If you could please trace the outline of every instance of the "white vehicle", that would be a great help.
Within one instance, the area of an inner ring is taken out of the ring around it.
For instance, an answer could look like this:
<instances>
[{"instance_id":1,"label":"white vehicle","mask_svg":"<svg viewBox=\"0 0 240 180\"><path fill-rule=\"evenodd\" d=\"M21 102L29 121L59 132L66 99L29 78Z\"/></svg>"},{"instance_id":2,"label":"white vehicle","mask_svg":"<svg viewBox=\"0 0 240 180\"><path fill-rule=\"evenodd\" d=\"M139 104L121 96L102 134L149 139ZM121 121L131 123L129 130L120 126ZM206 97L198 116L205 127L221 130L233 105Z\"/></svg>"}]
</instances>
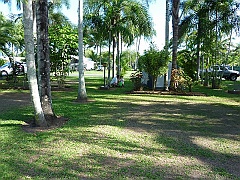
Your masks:
<instances>
[{"instance_id":1,"label":"white vehicle","mask_svg":"<svg viewBox=\"0 0 240 180\"><path fill-rule=\"evenodd\" d=\"M13 63L8 62L4 64L5 65L0 66L0 74L1 76L5 76L12 75L13 73ZM16 75L20 75L26 73L27 73L27 67L25 62L23 62L15 61L14 66L15 64L16 71Z\"/></svg>"}]
</instances>

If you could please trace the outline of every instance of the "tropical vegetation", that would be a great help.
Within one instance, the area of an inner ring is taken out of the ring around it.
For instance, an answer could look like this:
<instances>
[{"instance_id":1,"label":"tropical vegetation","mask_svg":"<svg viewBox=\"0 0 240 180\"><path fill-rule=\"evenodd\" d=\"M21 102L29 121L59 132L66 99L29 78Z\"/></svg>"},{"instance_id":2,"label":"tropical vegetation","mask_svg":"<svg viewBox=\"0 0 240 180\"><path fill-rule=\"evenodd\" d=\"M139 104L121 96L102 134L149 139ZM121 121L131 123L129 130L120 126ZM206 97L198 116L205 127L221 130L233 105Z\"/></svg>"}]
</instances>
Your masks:
<instances>
[{"instance_id":1,"label":"tropical vegetation","mask_svg":"<svg viewBox=\"0 0 240 180\"><path fill-rule=\"evenodd\" d=\"M202 79L207 88L198 82L201 72L216 64L240 65L240 44L236 45L232 42L233 36L239 36L239 11L240 5L237 0L172 0L166 0L166 36L164 49L158 49L152 43L142 56L137 51L123 50L135 43L137 48L142 37L150 40L154 33L153 23L148 11L148 3L155 3L147 0L140 1L134 0L79 0L78 19L78 27L70 23L64 15L56 11L55 7L59 8L64 4L68 6L68 0L49 1L45 0L39 1L32 0L16 1L5 0L2 2L15 3L23 7L23 16L9 20L0 13L0 51L11 58L16 53L26 57L29 90L21 89L23 77L18 77L13 90L10 82L0 78L0 143L0 179L240 179L239 164L240 158L239 143L239 122L240 116L239 99L240 81L229 82L212 76ZM141 78L144 71L153 77L154 86L158 76L166 74L165 68L171 56L172 64L171 91L142 91L135 93L132 89L142 90ZM91 57L98 63L107 65L108 81L117 74L124 75L125 83L123 88L105 88L105 74L101 71L84 71L83 56ZM78 55L79 62L78 71L67 76L71 55ZM221 89L208 89L208 82L222 84ZM169 39L169 24L171 14L174 35ZM66 87L55 88L55 84L66 82ZM184 91L187 85L191 93L177 92ZM33 28L35 20L37 29Z\"/></svg>"},{"instance_id":2,"label":"tropical vegetation","mask_svg":"<svg viewBox=\"0 0 240 180\"><path fill-rule=\"evenodd\" d=\"M66 17L54 9L61 7L62 4L69 6L68 1L57 1L53 3L49 3L45 0L32 5L36 5L37 35L37 46L33 45L38 55L37 65L38 73L35 78L38 78L39 93L42 94L41 101L43 107L51 107L50 71L58 80L60 87L69 72L69 64L71 60L71 55L77 55L80 57L87 56L91 57L98 64L107 63L108 77L108 81L117 74L123 75L127 70L132 69L139 70L140 66L139 60L144 59L145 55L140 56L138 51L134 52L123 49L135 43L139 45L140 39L145 38L150 40L154 33L152 21L148 11L148 3L155 3L150 1L121 0L113 1L98 1L92 0L84 1L79 1L79 26L72 25ZM239 65L239 45L233 44L232 39L239 34L239 3L233 0L229 1L224 0L218 1L209 0L198 3L194 0L174 1L170 2L166 0L166 22L165 55L161 57L161 61L167 62L171 54L173 72L176 72L176 77L172 76L172 85L178 85L174 81L177 77L184 76L188 78L188 82L199 81L200 73L214 64L224 64ZM22 27L21 20L16 25L15 21L8 20L1 14L1 51L7 54L12 54L13 48L17 49L26 50L22 55L27 54L26 44L23 43L22 31L16 31L14 26ZM79 57L79 86L78 99L86 99L83 63ZM211 77L204 77L201 82L207 85L210 83L215 84L222 79L214 77L212 73ZM171 15L173 27L173 35L169 41L169 35L168 24L170 19L168 15ZM157 67L153 64L158 62L157 58L152 58L150 67ZM48 96L49 105L43 105L43 100ZM148 72L155 68L146 68L140 69ZM164 54L161 48L158 53ZM18 6L20 1L16 1ZM177 87L171 89L174 91ZM33 16L33 23L35 20Z\"/></svg>"},{"instance_id":3,"label":"tropical vegetation","mask_svg":"<svg viewBox=\"0 0 240 180\"><path fill-rule=\"evenodd\" d=\"M235 87L233 82L224 82L223 90L214 90L201 86L195 86L193 91L204 92L203 96L186 96L151 94L126 94L133 88L128 78L129 72L125 79L125 87L109 91L98 89L103 83L100 71L89 71L85 73L88 96L91 101L81 104L75 102L78 80L78 75L67 77L66 82L70 88L52 92L54 109L59 116L63 116L69 119L64 126L55 129L27 128L22 129L22 125L31 120L33 115L33 109L30 104L28 91L5 90L0 91L1 103L7 97L11 97L15 100L5 102L10 106L0 106L0 146L1 150L0 159L0 179L197 179L239 179L239 160L240 155L239 146L239 121L240 115L239 106L240 100L239 95L226 93L227 89Z\"/></svg>"}]
</instances>

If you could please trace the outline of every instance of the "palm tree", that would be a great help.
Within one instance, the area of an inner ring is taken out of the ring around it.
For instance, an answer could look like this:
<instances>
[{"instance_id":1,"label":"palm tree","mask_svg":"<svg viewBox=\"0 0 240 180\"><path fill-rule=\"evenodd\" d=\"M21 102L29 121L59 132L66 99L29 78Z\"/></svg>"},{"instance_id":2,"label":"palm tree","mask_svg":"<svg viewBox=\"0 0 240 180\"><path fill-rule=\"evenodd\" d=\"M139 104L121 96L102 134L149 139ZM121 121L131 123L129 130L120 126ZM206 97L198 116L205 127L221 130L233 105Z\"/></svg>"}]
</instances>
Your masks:
<instances>
[{"instance_id":1,"label":"palm tree","mask_svg":"<svg viewBox=\"0 0 240 180\"><path fill-rule=\"evenodd\" d=\"M27 64L28 71L27 75L28 77L30 93L32 101L34 108L34 125L39 126L47 126L47 122L45 118L41 104L39 95L38 84L36 76L35 55L34 50L34 46L33 25L33 8L32 6L33 2L32 0L28 0L23 2L23 12L24 32L24 36L25 48ZM20 2L21 1L17 0L17 7L20 7ZM4 0L4 3L9 3L10 5L11 1L10 0L8 1Z\"/></svg>"},{"instance_id":2,"label":"palm tree","mask_svg":"<svg viewBox=\"0 0 240 180\"><path fill-rule=\"evenodd\" d=\"M173 42L172 53L172 72L176 71L177 69L177 58L178 40L179 20L179 16L180 0L173 0L172 5L172 25L173 37L172 44ZM173 81L175 81L173 72L171 76L171 81L170 85L173 90L177 88L177 84Z\"/></svg>"},{"instance_id":3,"label":"palm tree","mask_svg":"<svg viewBox=\"0 0 240 180\"><path fill-rule=\"evenodd\" d=\"M87 99L87 94L85 84L84 72L83 55L83 0L79 0L78 18L78 33L79 53L78 51L79 55L79 78L78 95L77 100L80 101L86 101Z\"/></svg>"},{"instance_id":4,"label":"palm tree","mask_svg":"<svg viewBox=\"0 0 240 180\"><path fill-rule=\"evenodd\" d=\"M14 24L5 18L2 14L1 12L0 14L0 38L1 36L0 41L0 51L1 51L5 54L9 56L10 56L10 52L7 46L10 42L14 42L13 41L11 34L11 30L12 32L14 28Z\"/></svg>"},{"instance_id":5,"label":"palm tree","mask_svg":"<svg viewBox=\"0 0 240 180\"><path fill-rule=\"evenodd\" d=\"M34 45L33 26L33 19L32 4L32 0L28 0L28 1L23 3L23 9L24 29L24 33L25 47L27 63L28 74L27 72L32 101L34 106L35 114L35 124L39 126L47 126L47 124L42 108L39 95L37 78L36 77L35 55L34 50Z\"/></svg>"},{"instance_id":6,"label":"palm tree","mask_svg":"<svg viewBox=\"0 0 240 180\"><path fill-rule=\"evenodd\" d=\"M50 124L46 121L45 117L48 120L52 120L56 118L52 108L51 88L50 83L50 66L49 55L48 34L48 2L49 1L46 0L42 1L37 1L36 7L37 6L36 10L38 22L37 24L38 28L38 50L39 68L39 85L40 93L36 89L35 85L37 84L37 80L35 83L33 76L32 79L34 87L33 93L38 93L38 97L40 94L41 107L41 112L42 110L45 116L42 117L42 121L38 121L39 118L36 118L36 124L42 126L46 126ZM33 10L35 10L34 5L35 5L35 1L30 1L23 5L27 11L30 11L29 7L30 9L31 7L31 11L29 15L31 14L33 19L34 16ZM27 68L30 69L29 73L32 77L34 74L32 71L37 69L36 68L32 66L36 64L34 63L30 63L31 67ZM31 57L29 57L29 61L32 61ZM17 1L18 6L20 2L21 1ZM34 110L39 113L39 110ZM34 47L34 43L33 42L32 47ZM9 1L3 1L6 2L11 2ZM39 109L38 105L36 108ZM33 89L31 86L30 89ZM62 1L58 1L56 2L60 2ZM31 17L27 17L25 18L29 18ZM35 71L35 75L36 75L36 71ZM37 99L39 98L35 98L35 100ZM28 4L31 3L31 5ZM66 2L68 1L63 1Z\"/></svg>"},{"instance_id":7,"label":"palm tree","mask_svg":"<svg viewBox=\"0 0 240 180\"><path fill-rule=\"evenodd\" d=\"M172 69L177 69L177 56L178 42L178 38L179 16L180 0L173 0L172 5L172 24L173 30L172 28L173 32L173 41L172 58Z\"/></svg>"},{"instance_id":8,"label":"palm tree","mask_svg":"<svg viewBox=\"0 0 240 180\"><path fill-rule=\"evenodd\" d=\"M169 6L169 0L166 0L166 9L165 24L165 54L166 62L167 62L169 54L168 50L169 52L169 15L170 13L169 8L170 4ZM164 90L168 90L167 75L165 72L164 77Z\"/></svg>"},{"instance_id":9,"label":"palm tree","mask_svg":"<svg viewBox=\"0 0 240 180\"><path fill-rule=\"evenodd\" d=\"M50 78L50 52L49 48L48 27L48 0L40 0L36 2L36 9L37 31L37 38L38 70L38 75L40 98L45 117L49 125L57 120L57 118L53 110L52 103L51 89ZM62 2L68 7L68 1L66 0L65 1L57 0L59 1L55 1L56 5L60 6Z\"/></svg>"},{"instance_id":10,"label":"palm tree","mask_svg":"<svg viewBox=\"0 0 240 180\"><path fill-rule=\"evenodd\" d=\"M37 44L38 74L39 92L41 102L45 116L46 120L49 121L54 118L56 118L52 106L51 88L50 81L50 62L49 53L50 53L49 49L48 28L48 2L47 0L43 0L41 1L37 1L36 5L36 9L37 31Z\"/></svg>"},{"instance_id":11,"label":"palm tree","mask_svg":"<svg viewBox=\"0 0 240 180\"><path fill-rule=\"evenodd\" d=\"M89 0L87 5L91 8L91 13L98 15L103 23L101 23L105 28L105 32L108 32L104 38L107 38L109 41L109 66L110 64L110 57L112 57L112 72L112 76L115 76L115 67L117 63L118 65L117 73L120 74L120 62L121 52L120 52L123 42L128 46L132 44L136 38L140 38L142 36L146 38L150 38L153 34L153 30L152 21L148 13L147 8L140 3L134 0L125 0L107 1L103 1L105 0L99 1ZM112 56L110 54L110 46L112 46Z\"/></svg>"},{"instance_id":12,"label":"palm tree","mask_svg":"<svg viewBox=\"0 0 240 180\"><path fill-rule=\"evenodd\" d=\"M186 37L185 35L195 37L196 53L197 65L197 70L196 68L197 74L196 79L198 79L200 72L200 52L203 58L206 53L207 59L212 59L210 54L215 54L216 48L216 42L219 42L221 39L220 35L224 37L229 36L230 37L229 44L230 46L233 31L238 31L239 17L237 14L237 11L240 7L238 2L232 0L230 1L217 1L211 0L207 1L189 0L184 3L184 12L185 16L180 24L180 33L179 38ZM218 34L213 35L213 32L218 32Z\"/></svg>"}]
</instances>

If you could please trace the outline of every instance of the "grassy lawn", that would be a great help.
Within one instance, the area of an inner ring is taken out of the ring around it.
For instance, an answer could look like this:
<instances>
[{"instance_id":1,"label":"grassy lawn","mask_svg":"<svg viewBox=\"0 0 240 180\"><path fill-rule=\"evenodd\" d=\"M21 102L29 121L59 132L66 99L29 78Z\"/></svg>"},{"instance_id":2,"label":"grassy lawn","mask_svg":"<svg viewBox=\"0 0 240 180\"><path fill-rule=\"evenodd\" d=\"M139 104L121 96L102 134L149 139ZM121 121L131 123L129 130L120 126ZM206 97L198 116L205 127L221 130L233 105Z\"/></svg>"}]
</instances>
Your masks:
<instances>
[{"instance_id":1,"label":"grassy lawn","mask_svg":"<svg viewBox=\"0 0 240 180\"><path fill-rule=\"evenodd\" d=\"M240 136L240 96L236 94L228 94L226 89L234 87L232 82L224 82L223 90L214 90L200 86L195 88L196 91L206 92L207 96L187 96L143 94L139 95L126 93L132 89L132 85L125 76L125 87L108 90L101 90L97 89L104 83L100 71L96 77L90 71L86 76L86 84L88 96L92 101L81 104L75 102L77 95L77 76L70 76L67 83L71 86L66 91L52 91L54 111L57 115L69 118L69 120L63 127L31 134L23 131L21 125L33 117L33 110L31 106L27 106L6 110L0 113L0 179L240 179ZM6 93L6 91L0 91L0 95ZM20 93L27 93L27 90Z\"/></svg>"}]
</instances>

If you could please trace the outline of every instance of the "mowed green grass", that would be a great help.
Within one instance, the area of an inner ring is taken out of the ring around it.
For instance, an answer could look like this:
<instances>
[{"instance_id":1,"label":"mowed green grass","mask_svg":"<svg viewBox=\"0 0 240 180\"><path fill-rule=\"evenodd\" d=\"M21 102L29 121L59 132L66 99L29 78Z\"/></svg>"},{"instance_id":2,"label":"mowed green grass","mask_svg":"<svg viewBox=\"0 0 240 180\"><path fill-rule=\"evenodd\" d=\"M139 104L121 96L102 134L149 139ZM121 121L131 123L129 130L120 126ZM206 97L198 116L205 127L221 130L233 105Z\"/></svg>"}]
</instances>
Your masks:
<instances>
[{"instance_id":1,"label":"mowed green grass","mask_svg":"<svg viewBox=\"0 0 240 180\"><path fill-rule=\"evenodd\" d=\"M226 89L216 91L208 88L198 87L196 91L203 91L209 96L193 96L153 95L149 94L143 95L131 94L127 93L133 88L126 75L126 87L108 90L98 90L103 83L102 77L86 76L86 84L89 101L88 103L79 103L75 102L77 95L77 79L73 76L68 78L70 89L63 91L52 91L54 111L57 115L66 117L70 120L62 127L46 131L31 133L23 131L21 125L33 117L33 108L30 106L12 109L0 113L0 179L240 179L240 146L239 142L240 122L240 96L226 93Z\"/></svg>"}]
</instances>

